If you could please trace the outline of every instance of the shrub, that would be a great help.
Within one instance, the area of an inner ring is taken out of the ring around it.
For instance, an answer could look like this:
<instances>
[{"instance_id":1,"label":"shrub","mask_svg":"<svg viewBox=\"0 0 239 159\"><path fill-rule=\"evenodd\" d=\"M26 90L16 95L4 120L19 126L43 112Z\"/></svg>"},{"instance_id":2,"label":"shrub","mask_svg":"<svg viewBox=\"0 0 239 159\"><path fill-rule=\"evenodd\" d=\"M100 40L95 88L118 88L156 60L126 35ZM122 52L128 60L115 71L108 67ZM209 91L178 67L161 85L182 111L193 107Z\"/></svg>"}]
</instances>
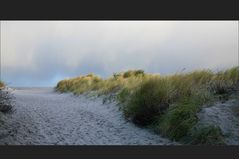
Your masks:
<instances>
[{"instance_id":1,"label":"shrub","mask_svg":"<svg viewBox=\"0 0 239 159\"><path fill-rule=\"evenodd\" d=\"M178 141L179 140L186 135L191 128L196 124L197 120L196 112L197 113L198 112L200 104L199 103L195 98L185 98L176 104L172 105L168 110L159 120L156 124L155 127L156 132L159 132L166 136L170 138Z\"/></svg>"},{"instance_id":2,"label":"shrub","mask_svg":"<svg viewBox=\"0 0 239 159\"><path fill-rule=\"evenodd\" d=\"M126 78L133 76L135 76L144 75L144 71L142 70L131 70L127 71L123 73L123 77Z\"/></svg>"},{"instance_id":3,"label":"shrub","mask_svg":"<svg viewBox=\"0 0 239 159\"><path fill-rule=\"evenodd\" d=\"M239 67L236 67L229 69L225 71L221 71L215 74L211 81L209 83L209 89L212 93L221 95L224 94L229 94L233 92L238 90L239 88Z\"/></svg>"},{"instance_id":4,"label":"shrub","mask_svg":"<svg viewBox=\"0 0 239 159\"><path fill-rule=\"evenodd\" d=\"M223 139L221 129L219 127L212 125L205 125L203 126L198 126L192 129L187 138L186 137L184 142L187 144L196 145L225 145L225 143Z\"/></svg>"},{"instance_id":5,"label":"shrub","mask_svg":"<svg viewBox=\"0 0 239 159\"><path fill-rule=\"evenodd\" d=\"M119 93L117 97L118 101L122 104L128 102L128 100L127 102L129 95L130 97L130 90L126 88L123 88Z\"/></svg>"},{"instance_id":6,"label":"shrub","mask_svg":"<svg viewBox=\"0 0 239 159\"><path fill-rule=\"evenodd\" d=\"M215 79L211 81L210 81L209 85L209 89L212 93L220 95L228 93L231 91L232 91L233 87L233 82L230 80L219 79Z\"/></svg>"},{"instance_id":7,"label":"shrub","mask_svg":"<svg viewBox=\"0 0 239 159\"><path fill-rule=\"evenodd\" d=\"M239 80L239 67L234 67L232 68L227 70L223 72L220 73L224 76L224 79L231 80L232 80L233 84L238 86Z\"/></svg>"},{"instance_id":8,"label":"shrub","mask_svg":"<svg viewBox=\"0 0 239 159\"><path fill-rule=\"evenodd\" d=\"M155 117L159 116L168 107L173 94L169 84L167 80L159 78L153 78L144 82L134 91L129 100L127 106L123 109L126 116L131 118L135 123L142 125L147 125L151 123L153 121ZM126 93L128 92L123 92Z\"/></svg>"}]
</instances>

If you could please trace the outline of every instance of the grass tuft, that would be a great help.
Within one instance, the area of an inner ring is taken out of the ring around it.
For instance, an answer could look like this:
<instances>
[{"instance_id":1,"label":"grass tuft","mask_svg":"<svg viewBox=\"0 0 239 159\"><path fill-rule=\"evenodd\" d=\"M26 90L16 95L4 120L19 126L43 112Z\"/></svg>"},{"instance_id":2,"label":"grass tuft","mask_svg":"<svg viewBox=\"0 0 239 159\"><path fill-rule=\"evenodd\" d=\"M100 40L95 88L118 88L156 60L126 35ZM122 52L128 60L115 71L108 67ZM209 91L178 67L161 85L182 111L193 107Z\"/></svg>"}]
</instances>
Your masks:
<instances>
[{"instance_id":1,"label":"grass tuft","mask_svg":"<svg viewBox=\"0 0 239 159\"><path fill-rule=\"evenodd\" d=\"M197 122L197 118L196 113L199 111L200 107L200 101L195 98L190 97L183 99L174 105L171 106L165 114L161 117L155 126L155 130L163 135L168 137L171 139L178 141L183 137L186 136L189 131Z\"/></svg>"},{"instance_id":2,"label":"grass tuft","mask_svg":"<svg viewBox=\"0 0 239 159\"><path fill-rule=\"evenodd\" d=\"M195 127L195 128L191 130L188 136L184 141L186 144L195 145L225 145L225 141L224 141L222 133L220 128L216 126L212 125L203 125L205 126L201 126Z\"/></svg>"}]
</instances>

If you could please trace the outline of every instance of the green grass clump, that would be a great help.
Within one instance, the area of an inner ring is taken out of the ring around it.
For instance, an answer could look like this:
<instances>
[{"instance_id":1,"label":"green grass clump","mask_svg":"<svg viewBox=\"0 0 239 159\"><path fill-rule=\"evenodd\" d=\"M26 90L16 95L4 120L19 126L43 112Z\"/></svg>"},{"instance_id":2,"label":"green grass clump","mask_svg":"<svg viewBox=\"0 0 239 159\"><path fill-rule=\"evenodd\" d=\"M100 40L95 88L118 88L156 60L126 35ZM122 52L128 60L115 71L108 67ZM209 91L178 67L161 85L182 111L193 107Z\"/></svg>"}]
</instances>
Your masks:
<instances>
[{"instance_id":1,"label":"green grass clump","mask_svg":"<svg viewBox=\"0 0 239 159\"><path fill-rule=\"evenodd\" d=\"M211 125L205 125L203 126L199 126L192 129L187 138L186 137L184 141L186 144L197 145L225 145L225 144L221 130L219 127Z\"/></svg>"},{"instance_id":2,"label":"green grass clump","mask_svg":"<svg viewBox=\"0 0 239 159\"><path fill-rule=\"evenodd\" d=\"M147 125L151 123L154 119L154 118L163 113L163 111L167 109L171 101L170 101L173 97L173 89L170 88L171 86L168 80L167 80L163 78L153 77L143 82L140 86L136 88L132 94L124 95L129 98L127 104L124 108L124 112L127 117L131 117L133 121L134 122L141 125ZM120 95L122 96L122 92Z\"/></svg>"},{"instance_id":3,"label":"green grass clump","mask_svg":"<svg viewBox=\"0 0 239 159\"><path fill-rule=\"evenodd\" d=\"M204 103L210 100L211 96L209 92L202 87L201 86L209 81L213 73L204 71L200 72L199 71L186 74L178 74L171 76L162 77L158 76L150 76L142 82L140 84L137 88L132 91L134 93L129 93L129 90L125 89L119 94L121 101L127 101L127 104L123 108L126 117L131 118L133 122L138 124L145 125L152 124L158 118L168 109L170 105L182 103L181 101L184 99L199 99L201 100L199 101ZM189 105L190 103L193 100L190 100ZM183 106L179 108L184 108Z\"/></svg>"},{"instance_id":4,"label":"green grass clump","mask_svg":"<svg viewBox=\"0 0 239 159\"><path fill-rule=\"evenodd\" d=\"M201 103L202 105L201 100L195 97L187 97L176 103L175 104L170 106L166 113L161 116L157 122L155 126L155 130L160 133L174 140L179 141L182 137L186 136L189 131L197 122L197 118L196 114L200 109Z\"/></svg>"}]
</instances>

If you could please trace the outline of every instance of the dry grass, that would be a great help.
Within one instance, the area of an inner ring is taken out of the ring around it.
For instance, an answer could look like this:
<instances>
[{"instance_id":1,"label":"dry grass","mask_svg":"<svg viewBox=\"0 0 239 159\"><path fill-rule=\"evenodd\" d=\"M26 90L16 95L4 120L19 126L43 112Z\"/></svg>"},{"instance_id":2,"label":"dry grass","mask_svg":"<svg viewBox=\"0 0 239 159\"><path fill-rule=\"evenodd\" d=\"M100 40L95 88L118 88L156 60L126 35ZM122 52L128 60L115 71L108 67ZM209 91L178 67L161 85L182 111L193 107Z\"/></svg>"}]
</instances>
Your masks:
<instances>
[{"instance_id":1,"label":"dry grass","mask_svg":"<svg viewBox=\"0 0 239 159\"><path fill-rule=\"evenodd\" d=\"M163 76L145 73L141 70L132 70L115 74L111 77L105 80L93 74L89 75L61 81L57 85L56 90L63 92L69 91L78 94L94 90L98 92L98 94L117 94L117 98L121 104L123 112L127 118L137 124L147 126L152 126L158 132L174 140L181 141L181 139L188 135L192 128L197 122L196 114L200 109L202 105L215 100L219 100L239 90L239 67L235 67L233 68L215 73L209 70L196 71L168 76ZM210 131L207 128L208 132L218 132L210 129Z\"/></svg>"},{"instance_id":2,"label":"dry grass","mask_svg":"<svg viewBox=\"0 0 239 159\"><path fill-rule=\"evenodd\" d=\"M1 80L0 83L0 89L4 87L5 85Z\"/></svg>"}]
</instances>

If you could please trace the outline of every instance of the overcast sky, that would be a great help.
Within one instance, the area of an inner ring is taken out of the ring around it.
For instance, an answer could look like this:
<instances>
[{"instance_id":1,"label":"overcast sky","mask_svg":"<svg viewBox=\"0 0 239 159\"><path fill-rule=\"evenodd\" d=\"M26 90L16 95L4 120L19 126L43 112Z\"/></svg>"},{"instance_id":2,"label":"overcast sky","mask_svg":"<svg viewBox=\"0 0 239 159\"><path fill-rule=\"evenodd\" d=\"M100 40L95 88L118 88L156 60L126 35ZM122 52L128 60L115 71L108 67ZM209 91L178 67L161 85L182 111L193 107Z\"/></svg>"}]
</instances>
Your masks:
<instances>
[{"instance_id":1,"label":"overcast sky","mask_svg":"<svg viewBox=\"0 0 239 159\"><path fill-rule=\"evenodd\" d=\"M1 21L2 79L11 86L54 86L60 80L69 77L73 77L91 72L107 77L113 73L130 69L142 69L147 72L164 74L169 74L179 72L184 68L188 71L199 69L211 69L216 70L236 66L238 57L238 22L234 21Z\"/></svg>"}]
</instances>

